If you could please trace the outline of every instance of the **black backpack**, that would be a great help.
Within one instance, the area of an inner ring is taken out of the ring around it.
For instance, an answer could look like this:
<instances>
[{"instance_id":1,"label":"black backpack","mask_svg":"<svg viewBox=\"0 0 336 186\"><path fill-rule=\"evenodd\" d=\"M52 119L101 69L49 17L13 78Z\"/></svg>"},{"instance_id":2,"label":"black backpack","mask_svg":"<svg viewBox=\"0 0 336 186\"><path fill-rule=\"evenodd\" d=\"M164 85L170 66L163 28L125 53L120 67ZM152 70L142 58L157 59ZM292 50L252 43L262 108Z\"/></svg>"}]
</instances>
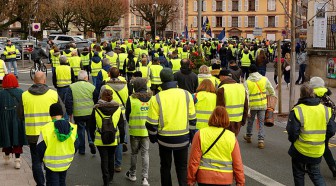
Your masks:
<instances>
[{"instance_id":1,"label":"black backpack","mask_svg":"<svg viewBox=\"0 0 336 186\"><path fill-rule=\"evenodd\" d=\"M99 110L97 109L96 108L97 113L98 113L102 120L102 125L100 129L97 125L97 130L101 136L102 143L105 145L110 144L115 142L115 138L117 130L114 126L112 119L112 115L107 117L102 116Z\"/></svg>"},{"instance_id":2,"label":"black backpack","mask_svg":"<svg viewBox=\"0 0 336 186\"><path fill-rule=\"evenodd\" d=\"M130 58L128 61L127 65L127 69L128 71L132 71L136 70L136 65L134 59L135 58Z\"/></svg>"}]
</instances>

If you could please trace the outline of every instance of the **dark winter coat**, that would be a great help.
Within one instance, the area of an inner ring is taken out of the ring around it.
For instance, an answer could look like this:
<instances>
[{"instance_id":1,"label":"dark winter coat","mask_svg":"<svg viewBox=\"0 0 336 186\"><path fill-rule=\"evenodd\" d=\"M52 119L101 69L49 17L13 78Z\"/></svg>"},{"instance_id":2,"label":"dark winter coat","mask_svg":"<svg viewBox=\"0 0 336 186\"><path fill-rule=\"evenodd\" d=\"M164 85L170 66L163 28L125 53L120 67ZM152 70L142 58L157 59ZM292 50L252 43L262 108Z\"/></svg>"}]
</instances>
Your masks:
<instances>
[{"instance_id":1,"label":"dark winter coat","mask_svg":"<svg viewBox=\"0 0 336 186\"><path fill-rule=\"evenodd\" d=\"M174 75L174 80L177 81L178 85L178 87L188 91L192 94L195 93L198 86L198 79L197 75L193 72L192 72L190 68L187 68L181 67L180 71L176 72Z\"/></svg>"}]
</instances>

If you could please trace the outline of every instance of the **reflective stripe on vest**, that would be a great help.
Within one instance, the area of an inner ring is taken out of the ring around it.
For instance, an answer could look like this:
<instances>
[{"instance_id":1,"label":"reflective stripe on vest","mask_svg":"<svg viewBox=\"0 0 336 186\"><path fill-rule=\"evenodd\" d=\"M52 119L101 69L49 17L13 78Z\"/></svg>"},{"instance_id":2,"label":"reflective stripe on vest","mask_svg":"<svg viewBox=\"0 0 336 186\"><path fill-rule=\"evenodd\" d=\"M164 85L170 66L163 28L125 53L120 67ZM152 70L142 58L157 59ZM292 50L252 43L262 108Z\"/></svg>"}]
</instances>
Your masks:
<instances>
[{"instance_id":1,"label":"reflective stripe on vest","mask_svg":"<svg viewBox=\"0 0 336 186\"><path fill-rule=\"evenodd\" d=\"M90 62L90 55L89 54L85 55L81 54L81 61L83 66L88 66Z\"/></svg>"},{"instance_id":2,"label":"reflective stripe on vest","mask_svg":"<svg viewBox=\"0 0 336 186\"><path fill-rule=\"evenodd\" d=\"M205 79L209 79L211 81L215 88L217 88L218 84L218 82L217 78L213 76L208 76L210 77L198 77L198 84L200 85L203 80Z\"/></svg>"},{"instance_id":3,"label":"reflective stripe on vest","mask_svg":"<svg viewBox=\"0 0 336 186\"><path fill-rule=\"evenodd\" d=\"M22 94L22 99L24 111L26 135L35 136L40 134L41 128L43 126L52 120L51 119L49 112L50 106L51 105L58 102L58 95L56 91L49 89L45 94L39 95L34 95L26 91Z\"/></svg>"},{"instance_id":4,"label":"reflective stripe on vest","mask_svg":"<svg viewBox=\"0 0 336 186\"><path fill-rule=\"evenodd\" d=\"M119 105L121 109L121 110L124 120L126 120L125 112L126 110L124 105L123 104L123 103L126 104L127 99L129 95L128 94L128 89L126 83L125 83L123 88L120 90L118 92L121 98L121 99L119 97L116 92L116 90L114 90L108 83L105 87L110 90L112 90L113 94L113 96L112 100L116 101ZM122 99L122 101L120 100Z\"/></svg>"},{"instance_id":5,"label":"reflective stripe on vest","mask_svg":"<svg viewBox=\"0 0 336 186\"><path fill-rule=\"evenodd\" d=\"M7 59L16 59L16 54L18 51L15 46L15 45L12 44L11 46L5 46L5 52L4 52L6 60ZM16 53L9 55L8 53L11 52L16 52ZM7 56L6 54L7 52Z\"/></svg>"},{"instance_id":6,"label":"reflective stripe on vest","mask_svg":"<svg viewBox=\"0 0 336 186\"><path fill-rule=\"evenodd\" d=\"M245 93L245 89L243 85L241 84L235 83L233 84L222 84L224 85L220 86L224 88L224 93L225 107L227 111L229 116L229 120L233 122L241 122L243 117L244 106L246 94Z\"/></svg>"},{"instance_id":7,"label":"reflective stripe on vest","mask_svg":"<svg viewBox=\"0 0 336 186\"><path fill-rule=\"evenodd\" d=\"M309 106L302 104L300 104L293 108L296 117L301 124L300 132L299 137L294 143L294 147L302 154L309 157L316 158L320 157L323 155L325 148L325 137L326 133L327 125L331 116L331 109L321 104L314 106Z\"/></svg>"},{"instance_id":8,"label":"reflective stripe on vest","mask_svg":"<svg viewBox=\"0 0 336 186\"><path fill-rule=\"evenodd\" d=\"M254 82L249 80L247 80L247 84L249 93L249 106L250 108L257 107L265 107L267 106L266 89L267 78L266 77L262 77L258 82ZM259 90L260 87L261 91ZM258 87L259 85L259 88Z\"/></svg>"},{"instance_id":9,"label":"reflective stripe on vest","mask_svg":"<svg viewBox=\"0 0 336 186\"><path fill-rule=\"evenodd\" d=\"M119 69L122 70L123 70L123 67L126 59L128 55L129 54L124 53L120 53L119 56Z\"/></svg>"},{"instance_id":10,"label":"reflective stripe on vest","mask_svg":"<svg viewBox=\"0 0 336 186\"><path fill-rule=\"evenodd\" d=\"M201 91L196 94L195 95L197 99L197 103L195 105L197 122L196 125L196 127L190 126L190 129L201 129L207 127L208 127L208 121L213 111L216 106L216 99L217 97L215 93L212 93L204 91Z\"/></svg>"},{"instance_id":11,"label":"reflective stripe on vest","mask_svg":"<svg viewBox=\"0 0 336 186\"><path fill-rule=\"evenodd\" d=\"M106 58L108 58L110 62L110 65L113 67L117 67L117 63L118 55L117 53L113 53L113 56L106 55Z\"/></svg>"},{"instance_id":12,"label":"reflective stripe on vest","mask_svg":"<svg viewBox=\"0 0 336 186\"><path fill-rule=\"evenodd\" d=\"M131 108L131 112L129 116L129 134L133 136L141 136L143 137L148 136L148 133L145 125L148 111L149 107L149 103L147 102L143 102L138 99L131 96L129 97Z\"/></svg>"},{"instance_id":13,"label":"reflective stripe on vest","mask_svg":"<svg viewBox=\"0 0 336 186\"><path fill-rule=\"evenodd\" d=\"M74 56L70 58L69 61L70 66L73 70L75 76L78 76L78 74L81 69L81 58L78 56Z\"/></svg>"},{"instance_id":14,"label":"reflective stripe on vest","mask_svg":"<svg viewBox=\"0 0 336 186\"><path fill-rule=\"evenodd\" d=\"M179 71L181 67L181 63L180 65L181 59L171 59L172 66L172 70L174 74L175 73Z\"/></svg>"},{"instance_id":15,"label":"reflective stripe on vest","mask_svg":"<svg viewBox=\"0 0 336 186\"><path fill-rule=\"evenodd\" d=\"M95 89L95 88L91 83L84 81L78 81L78 82L71 84L70 87L72 92L73 98L73 115L77 117L78 116L87 116L92 114L92 110L94 105L93 98L93 93Z\"/></svg>"},{"instance_id":16,"label":"reflective stripe on vest","mask_svg":"<svg viewBox=\"0 0 336 186\"><path fill-rule=\"evenodd\" d=\"M70 166L72 161L73 161L75 150L74 144L77 138L77 125L75 125L71 123L70 124L72 128L71 136L63 142L59 141L57 137L54 132L55 128L53 122L50 122L44 126L41 130L42 136L46 145L46 150L43 159L43 161L46 167L55 172L57 172L66 171Z\"/></svg>"},{"instance_id":17,"label":"reflective stripe on vest","mask_svg":"<svg viewBox=\"0 0 336 186\"><path fill-rule=\"evenodd\" d=\"M4 77L5 75L4 68L4 64L3 60L0 60L0 77Z\"/></svg>"},{"instance_id":18,"label":"reflective stripe on vest","mask_svg":"<svg viewBox=\"0 0 336 186\"><path fill-rule=\"evenodd\" d=\"M71 67L66 65L61 65L54 68L56 69L55 74L56 72L56 79L57 87L64 87L70 85L72 83L71 78Z\"/></svg>"},{"instance_id":19,"label":"reflective stripe on vest","mask_svg":"<svg viewBox=\"0 0 336 186\"><path fill-rule=\"evenodd\" d=\"M98 63L92 62L91 65L91 75L92 77L96 77L97 76L99 71L102 69L102 62L101 61Z\"/></svg>"},{"instance_id":20,"label":"reflective stripe on vest","mask_svg":"<svg viewBox=\"0 0 336 186\"><path fill-rule=\"evenodd\" d=\"M241 60L241 66L245 67L249 67L251 64L251 62L249 58L249 54L247 54L243 53Z\"/></svg>"},{"instance_id":21,"label":"reflective stripe on vest","mask_svg":"<svg viewBox=\"0 0 336 186\"><path fill-rule=\"evenodd\" d=\"M233 151L235 146L236 140L234 133L226 129L221 137L211 149L209 152L202 156L200 163L199 169L203 170L207 170L211 171L220 172L232 173L233 171L232 161L233 161L231 154ZM222 131L224 129L211 126L200 130L200 134L201 148L203 154L216 139Z\"/></svg>"},{"instance_id":22,"label":"reflective stripe on vest","mask_svg":"<svg viewBox=\"0 0 336 186\"><path fill-rule=\"evenodd\" d=\"M162 84L160 76L160 73L163 68L161 65L152 65L148 68L150 68L150 75L151 83L154 84Z\"/></svg>"}]
</instances>

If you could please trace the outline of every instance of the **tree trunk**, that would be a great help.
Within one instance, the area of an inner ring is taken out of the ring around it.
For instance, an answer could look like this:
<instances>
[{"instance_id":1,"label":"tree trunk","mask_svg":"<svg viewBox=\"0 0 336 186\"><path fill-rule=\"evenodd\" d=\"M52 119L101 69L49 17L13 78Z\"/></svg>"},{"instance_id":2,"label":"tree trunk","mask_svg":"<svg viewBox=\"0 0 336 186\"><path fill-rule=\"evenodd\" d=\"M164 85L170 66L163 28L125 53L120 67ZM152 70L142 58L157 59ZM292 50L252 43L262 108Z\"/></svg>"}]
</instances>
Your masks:
<instances>
[{"instance_id":1,"label":"tree trunk","mask_svg":"<svg viewBox=\"0 0 336 186\"><path fill-rule=\"evenodd\" d=\"M97 42L98 43L102 42L101 41L102 35L103 35L102 31L95 31Z\"/></svg>"},{"instance_id":2,"label":"tree trunk","mask_svg":"<svg viewBox=\"0 0 336 186\"><path fill-rule=\"evenodd\" d=\"M155 39L155 26L154 22L150 24L151 28L150 35L151 33L151 37L154 41Z\"/></svg>"}]
</instances>

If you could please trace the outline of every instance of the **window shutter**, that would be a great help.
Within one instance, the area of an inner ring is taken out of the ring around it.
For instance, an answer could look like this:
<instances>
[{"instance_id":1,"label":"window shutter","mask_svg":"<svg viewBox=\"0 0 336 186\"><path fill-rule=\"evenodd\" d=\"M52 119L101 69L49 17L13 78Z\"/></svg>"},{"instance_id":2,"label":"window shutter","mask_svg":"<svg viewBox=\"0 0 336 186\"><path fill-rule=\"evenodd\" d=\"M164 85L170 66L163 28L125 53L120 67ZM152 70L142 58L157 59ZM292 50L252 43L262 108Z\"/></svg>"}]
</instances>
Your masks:
<instances>
[{"instance_id":1,"label":"window shutter","mask_svg":"<svg viewBox=\"0 0 336 186\"><path fill-rule=\"evenodd\" d=\"M226 26L226 16L222 16L222 27L225 28Z\"/></svg>"},{"instance_id":2,"label":"window shutter","mask_svg":"<svg viewBox=\"0 0 336 186\"><path fill-rule=\"evenodd\" d=\"M242 0L239 0L238 3L238 11L242 11Z\"/></svg>"},{"instance_id":3,"label":"window shutter","mask_svg":"<svg viewBox=\"0 0 336 186\"><path fill-rule=\"evenodd\" d=\"M267 9L269 10L273 10L271 9L272 5L271 2L272 4L272 0L267 0Z\"/></svg>"},{"instance_id":4,"label":"window shutter","mask_svg":"<svg viewBox=\"0 0 336 186\"><path fill-rule=\"evenodd\" d=\"M248 11L248 0L245 0L245 5L244 3L245 9L245 11Z\"/></svg>"},{"instance_id":5,"label":"window shutter","mask_svg":"<svg viewBox=\"0 0 336 186\"><path fill-rule=\"evenodd\" d=\"M275 16L275 27L278 27L279 21L279 16Z\"/></svg>"},{"instance_id":6,"label":"window shutter","mask_svg":"<svg viewBox=\"0 0 336 186\"><path fill-rule=\"evenodd\" d=\"M255 0L255 11L259 11L259 0Z\"/></svg>"},{"instance_id":7,"label":"window shutter","mask_svg":"<svg viewBox=\"0 0 336 186\"><path fill-rule=\"evenodd\" d=\"M212 2L212 11L216 12L214 11L216 11L216 1L214 0Z\"/></svg>"},{"instance_id":8,"label":"window shutter","mask_svg":"<svg viewBox=\"0 0 336 186\"><path fill-rule=\"evenodd\" d=\"M238 27L242 27L242 16L238 16Z\"/></svg>"},{"instance_id":9,"label":"window shutter","mask_svg":"<svg viewBox=\"0 0 336 186\"><path fill-rule=\"evenodd\" d=\"M268 16L264 16L264 27L268 27Z\"/></svg>"},{"instance_id":10,"label":"window shutter","mask_svg":"<svg viewBox=\"0 0 336 186\"><path fill-rule=\"evenodd\" d=\"M244 24L247 29L248 26L248 16L244 16Z\"/></svg>"},{"instance_id":11,"label":"window shutter","mask_svg":"<svg viewBox=\"0 0 336 186\"><path fill-rule=\"evenodd\" d=\"M223 0L222 5L222 11L226 11L226 0Z\"/></svg>"},{"instance_id":12,"label":"window shutter","mask_svg":"<svg viewBox=\"0 0 336 186\"><path fill-rule=\"evenodd\" d=\"M195 12L197 12L197 8L198 6L197 1L194 1L194 5L193 3L194 8L193 6Z\"/></svg>"},{"instance_id":13,"label":"window shutter","mask_svg":"<svg viewBox=\"0 0 336 186\"><path fill-rule=\"evenodd\" d=\"M258 18L259 17L255 16L255 27L259 27L258 24Z\"/></svg>"},{"instance_id":14,"label":"window shutter","mask_svg":"<svg viewBox=\"0 0 336 186\"><path fill-rule=\"evenodd\" d=\"M193 27L197 27L197 21L198 23L197 19L197 16L194 16L193 21Z\"/></svg>"},{"instance_id":15,"label":"window shutter","mask_svg":"<svg viewBox=\"0 0 336 186\"><path fill-rule=\"evenodd\" d=\"M204 0L203 3L203 11L207 11L207 4L206 0Z\"/></svg>"},{"instance_id":16,"label":"window shutter","mask_svg":"<svg viewBox=\"0 0 336 186\"><path fill-rule=\"evenodd\" d=\"M232 17L230 16L228 16L228 27L232 27Z\"/></svg>"},{"instance_id":17,"label":"window shutter","mask_svg":"<svg viewBox=\"0 0 336 186\"><path fill-rule=\"evenodd\" d=\"M276 10L276 2L275 1L277 0L271 0L272 2L272 8L271 6L272 10Z\"/></svg>"},{"instance_id":18,"label":"window shutter","mask_svg":"<svg viewBox=\"0 0 336 186\"><path fill-rule=\"evenodd\" d=\"M216 16L212 16L212 22L211 26L214 27L216 27Z\"/></svg>"},{"instance_id":19,"label":"window shutter","mask_svg":"<svg viewBox=\"0 0 336 186\"><path fill-rule=\"evenodd\" d=\"M228 11L232 11L232 0L227 1L229 2L228 7Z\"/></svg>"}]
</instances>

